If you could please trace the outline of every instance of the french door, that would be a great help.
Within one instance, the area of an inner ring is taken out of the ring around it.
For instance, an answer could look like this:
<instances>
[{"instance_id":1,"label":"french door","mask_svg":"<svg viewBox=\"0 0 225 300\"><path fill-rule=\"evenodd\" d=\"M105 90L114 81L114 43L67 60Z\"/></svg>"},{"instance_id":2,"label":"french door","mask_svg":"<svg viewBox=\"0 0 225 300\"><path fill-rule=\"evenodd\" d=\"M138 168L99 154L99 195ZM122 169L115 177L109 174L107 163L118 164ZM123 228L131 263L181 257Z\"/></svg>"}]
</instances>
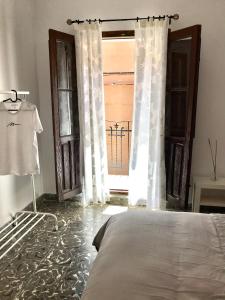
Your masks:
<instances>
[{"instance_id":1,"label":"french door","mask_svg":"<svg viewBox=\"0 0 225 300\"><path fill-rule=\"evenodd\" d=\"M192 148L195 131L196 108L197 100L198 77L200 53L201 31L201 25L197 25L186 28L169 33L168 42L167 84L166 93L166 111L165 134L165 148L166 162L167 184L167 199L170 206L183 209L187 208L192 154Z\"/></svg>"},{"instance_id":2,"label":"french door","mask_svg":"<svg viewBox=\"0 0 225 300\"><path fill-rule=\"evenodd\" d=\"M56 180L57 194L59 201L61 201L74 196L81 192L80 175L80 144L79 121L78 107L77 86L76 73L75 50L74 36L50 29L49 32L49 46L50 60L51 82L52 104L54 139L55 157L55 162Z\"/></svg>"},{"instance_id":3,"label":"french door","mask_svg":"<svg viewBox=\"0 0 225 300\"><path fill-rule=\"evenodd\" d=\"M192 147L195 128L196 107L197 99L198 75L200 51L200 47L201 25L196 25L169 33L168 40L168 55L167 76L166 99L165 142L166 169L167 177L167 200L171 206L183 209L187 207L191 165ZM51 71L51 81L54 137L56 180L57 192L59 200L63 200L72 197L81 192L80 175L80 160L79 145L80 143L76 72L74 36L53 30L49 30L50 67ZM131 36L135 33L131 31Z\"/></svg>"}]
</instances>

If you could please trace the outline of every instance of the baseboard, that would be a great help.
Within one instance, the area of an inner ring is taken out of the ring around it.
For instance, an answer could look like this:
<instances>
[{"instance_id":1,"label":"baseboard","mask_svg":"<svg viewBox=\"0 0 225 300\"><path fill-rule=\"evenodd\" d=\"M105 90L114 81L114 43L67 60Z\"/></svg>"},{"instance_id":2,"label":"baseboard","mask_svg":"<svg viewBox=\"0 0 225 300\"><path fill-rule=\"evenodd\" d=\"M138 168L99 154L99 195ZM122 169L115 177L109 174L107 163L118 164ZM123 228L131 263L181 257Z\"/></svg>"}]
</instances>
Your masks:
<instances>
[{"instance_id":1,"label":"baseboard","mask_svg":"<svg viewBox=\"0 0 225 300\"><path fill-rule=\"evenodd\" d=\"M49 201L58 201L57 194L49 193L45 193L41 196L42 200Z\"/></svg>"},{"instance_id":2,"label":"baseboard","mask_svg":"<svg viewBox=\"0 0 225 300\"><path fill-rule=\"evenodd\" d=\"M57 199L57 198L56 194L51 194L45 193L40 196L36 198L36 203L37 205L44 201L49 200L54 201L52 200L56 201ZM31 202L22 210L31 210L32 212L33 208L33 203Z\"/></svg>"}]
</instances>

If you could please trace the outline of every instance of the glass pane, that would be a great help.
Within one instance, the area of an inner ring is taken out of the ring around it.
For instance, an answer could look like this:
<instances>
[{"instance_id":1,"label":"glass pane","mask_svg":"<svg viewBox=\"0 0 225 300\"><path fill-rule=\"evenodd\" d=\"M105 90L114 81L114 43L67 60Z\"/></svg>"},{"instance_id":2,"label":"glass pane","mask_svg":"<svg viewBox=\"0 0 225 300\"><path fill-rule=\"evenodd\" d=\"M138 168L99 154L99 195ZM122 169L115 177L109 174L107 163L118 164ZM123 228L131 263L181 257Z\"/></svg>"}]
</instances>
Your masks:
<instances>
[{"instance_id":1,"label":"glass pane","mask_svg":"<svg viewBox=\"0 0 225 300\"><path fill-rule=\"evenodd\" d=\"M73 62L75 54L76 53L73 53L71 44L68 44L67 49L67 61L68 77L68 87L69 89L73 89L73 76L74 74L73 69L74 65L73 67Z\"/></svg>"},{"instance_id":2,"label":"glass pane","mask_svg":"<svg viewBox=\"0 0 225 300\"><path fill-rule=\"evenodd\" d=\"M174 88L185 88L188 86L189 70L189 63L190 59L191 49L192 40L190 39L184 39L186 40L182 40L174 41L171 46L172 50L171 65L172 63L172 71L173 73L171 77L171 87Z\"/></svg>"},{"instance_id":3,"label":"glass pane","mask_svg":"<svg viewBox=\"0 0 225 300\"><path fill-rule=\"evenodd\" d=\"M59 91L59 105L60 125L60 136L62 136L71 135L73 131L72 112L72 93L67 91Z\"/></svg>"},{"instance_id":4,"label":"glass pane","mask_svg":"<svg viewBox=\"0 0 225 300\"><path fill-rule=\"evenodd\" d=\"M64 43L64 42L58 40L57 43L57 65L58 83L58 88L61 89L67 89L68 87L67 68L67 59L66 46Z\"/></svg>"}]
</instances>

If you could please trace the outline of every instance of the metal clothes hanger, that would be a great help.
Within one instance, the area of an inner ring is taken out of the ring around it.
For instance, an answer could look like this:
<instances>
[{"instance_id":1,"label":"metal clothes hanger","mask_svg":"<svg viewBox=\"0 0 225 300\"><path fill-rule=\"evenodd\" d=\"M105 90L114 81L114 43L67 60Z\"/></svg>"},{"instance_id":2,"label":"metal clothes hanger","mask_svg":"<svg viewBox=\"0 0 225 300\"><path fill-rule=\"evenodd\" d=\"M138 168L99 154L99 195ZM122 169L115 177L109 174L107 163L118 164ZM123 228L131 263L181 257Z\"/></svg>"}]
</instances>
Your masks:
<instances>
[{"instance_id":1,"label":"metal clothes hanger","mask_svg":"<svg viewBox=\"0 0 225 300\"><path fill-rule=\"evenodd\" d=\"M11 98L9 98L5 100L2 101L5 102L9 102L7 101L13 102L14 102L14 103L18 101L22 101L19 97L18 99L18 95L16 90L10 90L15 93L15 99L14 100Z\"/></svg>"},{"instance_id":2,"label":"metal clothes hanger","mask_svg":"<svg viewBox=\"0 0 225 300\"><path fill-rule=\"evenodd\" d=\"M11 98L9 98L5 100L2 101L5 102L10 102L15 103L20 101L21 102L23 101L19 98L18 97L17 91L15 90L10 90L15 93L15 99L14 100ZM18 111L18 109L8 109L8 111Z\"/></svg>"}]
</instances>

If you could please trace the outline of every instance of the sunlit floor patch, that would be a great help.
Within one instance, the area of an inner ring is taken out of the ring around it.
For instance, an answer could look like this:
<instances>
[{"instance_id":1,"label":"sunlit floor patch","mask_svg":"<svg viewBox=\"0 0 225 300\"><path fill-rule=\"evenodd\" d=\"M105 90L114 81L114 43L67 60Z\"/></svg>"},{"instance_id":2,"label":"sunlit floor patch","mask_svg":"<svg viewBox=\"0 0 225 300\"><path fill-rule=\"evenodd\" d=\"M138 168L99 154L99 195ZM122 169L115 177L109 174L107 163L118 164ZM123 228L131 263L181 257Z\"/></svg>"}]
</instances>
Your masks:
<instances>
[{"instance_id":1,"label":"sunlit floor patch","mask_svg":"<svg viewBox=\"0 0 225 300\"><path fill-rule=\"evenodd\" d=\"M104 215L113 215L118 214L124 212L128 210L128 207L114 205L110 205L101 213Z\"/></svg>"}]
</instances>

